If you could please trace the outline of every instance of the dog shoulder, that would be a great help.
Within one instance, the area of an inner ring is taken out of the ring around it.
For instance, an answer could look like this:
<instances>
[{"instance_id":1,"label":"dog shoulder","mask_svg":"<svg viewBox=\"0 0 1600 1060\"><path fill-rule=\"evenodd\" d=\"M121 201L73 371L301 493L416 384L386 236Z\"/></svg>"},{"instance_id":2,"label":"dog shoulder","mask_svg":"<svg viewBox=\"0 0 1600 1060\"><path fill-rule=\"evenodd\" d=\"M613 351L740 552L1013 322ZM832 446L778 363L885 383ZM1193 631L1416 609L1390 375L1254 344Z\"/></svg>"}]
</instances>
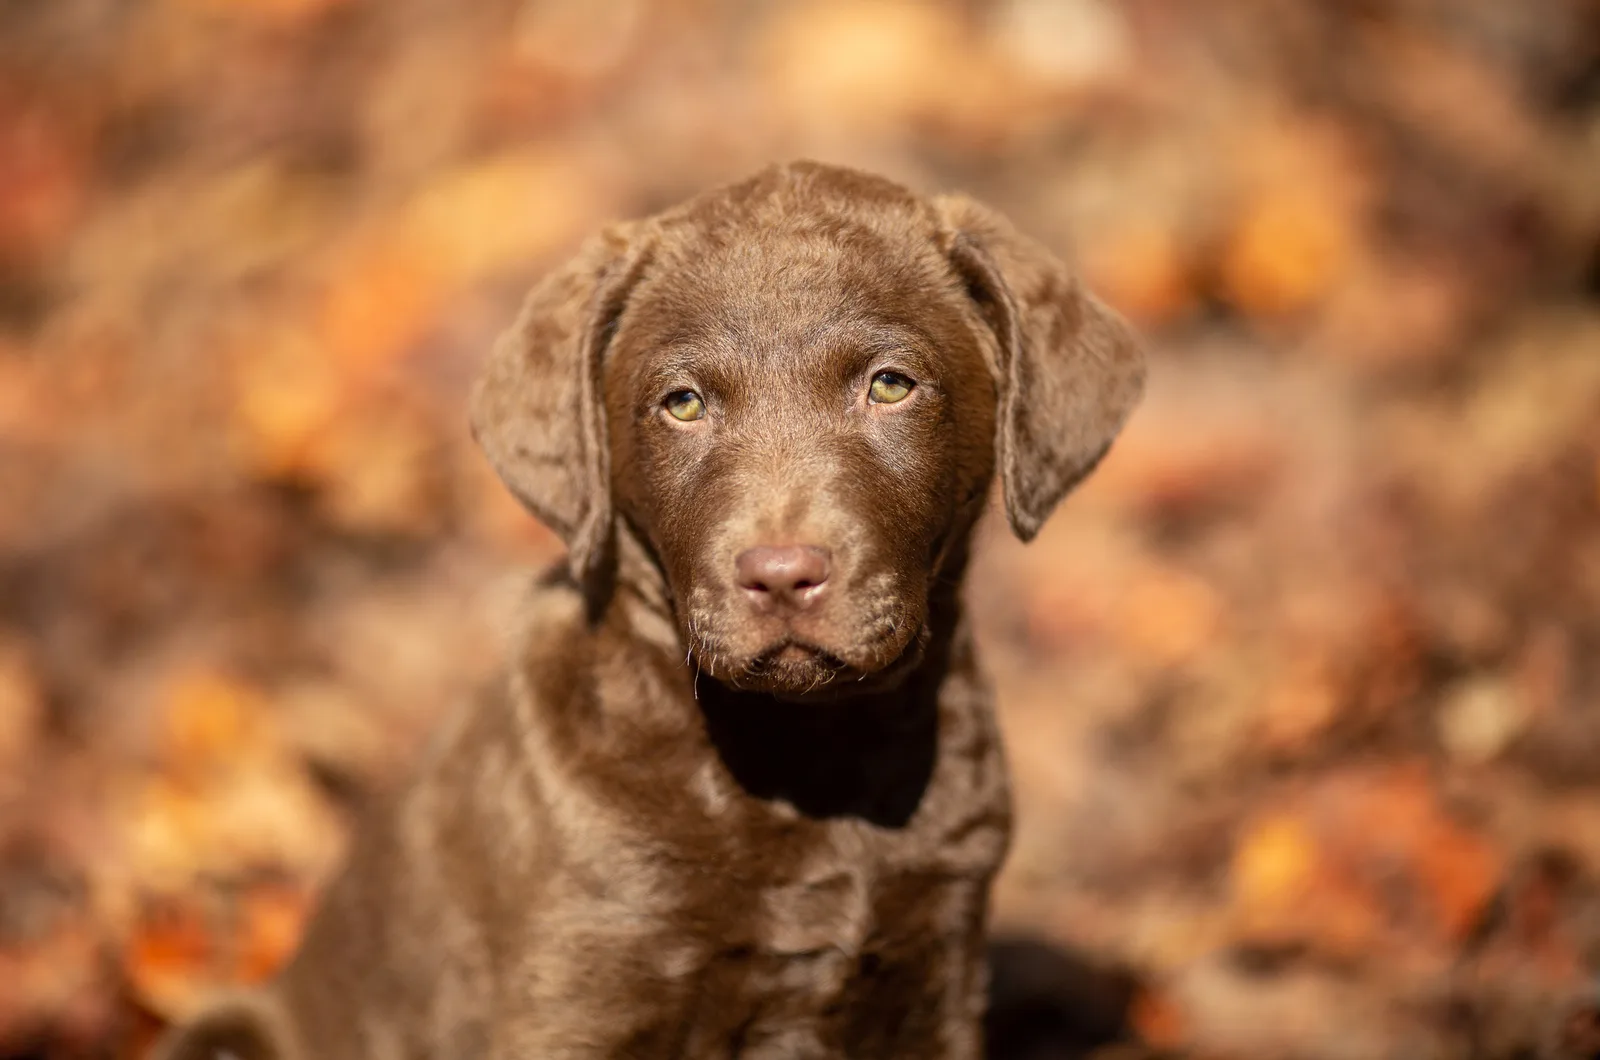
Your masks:
<instances>
[{"instance_id":1,"label":"dog shoulder","mask_svg":"<svg viewBox=\"0 0 1600 1060\"><path fill-rule=\"evenodd\" d=\"M570 653L579 649L590 632L586 600L582 589L569 574L563 562L537 573L525 573L500 581L490 596L490 618L499 638L501 654L515 667L521 662L555 653Z\"/></svg>"}]
</instances>

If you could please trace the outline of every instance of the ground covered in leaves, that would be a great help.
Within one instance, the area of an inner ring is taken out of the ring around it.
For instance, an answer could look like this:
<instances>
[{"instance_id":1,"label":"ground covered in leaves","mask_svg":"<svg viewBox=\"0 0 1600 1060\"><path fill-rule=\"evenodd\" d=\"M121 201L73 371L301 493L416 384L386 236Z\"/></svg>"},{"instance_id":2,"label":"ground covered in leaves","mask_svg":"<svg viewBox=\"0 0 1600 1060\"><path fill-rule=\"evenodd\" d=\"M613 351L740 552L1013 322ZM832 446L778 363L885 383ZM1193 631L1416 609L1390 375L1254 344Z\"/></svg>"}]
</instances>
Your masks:
<instances>
[{"instance_id":1,"label":"ground covered in leaves","mask_svg":"<svg viewBox=\"0 0 1600 1060\"><path fill-rule=\"evenodd\" d=\"M816 0L609 0L57 0L0 3L0 1056L135 1056L209 985L260 979L287 952L365 794L397 774L430 726L494 666L502 575L555 556L556 543L505 496L465 437L465 383L527 283L606 218L644 213L778 158L816 156L986 198L1063 253L1152 339L1150 397L1101 471L1026 550L990 525L971 588L1014 762L1022 825L996 904L996 928L1078 962L1064 1004L1115 1009L1048 1057L1116 1036L1215 1060L1594 1056L1600 1021L1582 1005L1600 964L1600 9L1585 0L1406 0L1289 4L1252 0Z\"/></svg>"}]
</instances>

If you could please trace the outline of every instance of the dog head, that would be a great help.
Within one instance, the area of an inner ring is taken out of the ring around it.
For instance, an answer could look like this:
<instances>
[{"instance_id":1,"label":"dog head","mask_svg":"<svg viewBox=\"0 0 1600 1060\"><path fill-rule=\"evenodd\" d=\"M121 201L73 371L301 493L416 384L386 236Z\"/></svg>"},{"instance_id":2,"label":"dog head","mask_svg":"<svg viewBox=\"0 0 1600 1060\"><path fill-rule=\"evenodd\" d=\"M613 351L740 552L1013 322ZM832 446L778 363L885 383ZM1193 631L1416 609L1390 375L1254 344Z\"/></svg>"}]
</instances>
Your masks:
<instances>
[{"instance_id":1,"label":"dog head","mask_svg":"<svg viewBox=\"0 0 1600 1060\"><path fill-rule=\"evenodd\" d=\"M590 584L611 560L618 523L639 540L663 577L682 636L705 673L737 687L789 695L893 676L921 650L931 589L958 553L998 470L1011 527L1025 541L1105 452L1142 391L1142 358L1125 324L1084 290L1062 265L991 211L964 197L921 198L886 180L846 169L803 163L771 169L651 219L611 228L532 292L515 326L498 342L473 398L473 432L512 493L567 541L574 573Z\"/></svg>"}]
</instances>

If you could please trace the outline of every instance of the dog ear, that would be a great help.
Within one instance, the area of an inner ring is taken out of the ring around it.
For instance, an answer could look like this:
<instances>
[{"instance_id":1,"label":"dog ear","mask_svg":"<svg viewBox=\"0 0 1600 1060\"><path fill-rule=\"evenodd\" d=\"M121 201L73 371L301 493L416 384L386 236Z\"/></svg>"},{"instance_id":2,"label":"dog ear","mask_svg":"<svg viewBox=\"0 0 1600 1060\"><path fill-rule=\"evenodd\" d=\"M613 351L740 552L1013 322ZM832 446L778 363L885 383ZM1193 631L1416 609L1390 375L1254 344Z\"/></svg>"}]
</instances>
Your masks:
<instances>
[{"instance_id":1,"label":"dog ear","mask_svg":"<svg viewBox=\"0 0 1600 1060\"><path fill-rule=\"evenodd\" d=\"M997 454L1008 520L1020 540L1031 541L1054 508L1102 459L1142 394L1145 371L1142 351L1127 323L1083 288L1075 276L1043 247L1016 232L1002 216L962 195L936 198L935 206L944 222L947 253L996 341L997 356L993 366L998 391Z\"/></svg>"},{"instance_id":2,"label":"dog ear","mask_svg":"<svg viewBox=\"0 0 1600 1060\"><path fill-rule=\"evenodd\" d=\"M631 290L641 272L645 256L633 226L616 226L594 238L563 268L545 278L529 294L515 323L496 342L471 397L470 418L473 436L512 495L567 543L572 574L587 585L610 553L612 529L609 454L601 380L603 357Z\"/></svg>"}]
</instances>

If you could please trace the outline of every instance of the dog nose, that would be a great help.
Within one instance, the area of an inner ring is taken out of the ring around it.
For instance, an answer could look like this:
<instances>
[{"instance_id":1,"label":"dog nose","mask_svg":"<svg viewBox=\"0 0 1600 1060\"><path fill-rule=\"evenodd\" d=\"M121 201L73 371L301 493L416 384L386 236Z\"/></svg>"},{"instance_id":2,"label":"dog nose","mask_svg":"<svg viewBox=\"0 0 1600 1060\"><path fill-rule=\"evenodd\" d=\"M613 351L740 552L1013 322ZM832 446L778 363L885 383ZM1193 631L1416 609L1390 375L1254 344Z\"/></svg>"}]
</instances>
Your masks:
<instances>
[{"instance_id":1,"label":"dog nose","mask_svg":"<svg viewBox=\"0 0 1600 1060\"><path fill-rule=\"evenodd\" d=\"M735 559L737 581L761 607L803 609L815 601L828 577L830 570L830 553L825 549L813 546L761 546L742 551Z\"/></svg>"}]
</instances>

